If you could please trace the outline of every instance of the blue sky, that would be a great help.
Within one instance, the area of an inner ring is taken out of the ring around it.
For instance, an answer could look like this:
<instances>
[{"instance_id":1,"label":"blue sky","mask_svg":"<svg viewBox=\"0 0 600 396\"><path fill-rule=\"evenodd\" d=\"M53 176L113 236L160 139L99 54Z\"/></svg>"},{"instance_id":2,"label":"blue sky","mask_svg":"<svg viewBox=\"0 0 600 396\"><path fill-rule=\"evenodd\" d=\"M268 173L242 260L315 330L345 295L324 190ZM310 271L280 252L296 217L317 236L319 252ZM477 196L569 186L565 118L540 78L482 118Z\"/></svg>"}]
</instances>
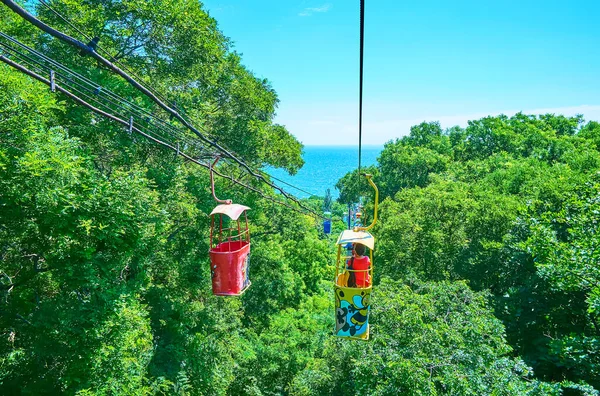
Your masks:
<instances>
[{"instance_id":1,"label":"blue sky","mask_svg":"<svg viewBox=\"0 0 600 396\"><path fill-rule=\"evenodd\" d=\"M582 113L588 119L600 120L600 1L530 1L366 0L363 144L380 144L408 133L410 126L423 121L440 121L444 127L466 125L466 121L491 114L538 113L550 112L571 115ZM358 77L359 1L340 0L322 1L298 0L208 0L203 2L226 36L230 37L237 51L243 54L243 63L258 76L269 79L281 100L276 119L304 143L310 145L356 144L358 124Z\"/></svg>"}]
</instances>

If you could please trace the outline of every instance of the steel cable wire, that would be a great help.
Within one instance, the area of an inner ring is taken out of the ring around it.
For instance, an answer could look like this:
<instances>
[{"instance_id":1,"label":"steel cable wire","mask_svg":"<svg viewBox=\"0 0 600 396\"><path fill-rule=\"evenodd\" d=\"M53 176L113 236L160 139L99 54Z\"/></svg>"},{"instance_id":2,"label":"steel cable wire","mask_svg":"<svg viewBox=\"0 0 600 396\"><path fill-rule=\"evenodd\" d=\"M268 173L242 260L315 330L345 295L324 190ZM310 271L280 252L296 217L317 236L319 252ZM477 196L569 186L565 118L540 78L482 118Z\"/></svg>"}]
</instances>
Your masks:
<instances>
[{"instance_id":1,"label":"steel cable wire","mask_svg":"<svg viewBox=\"0 0 600 396\"><path fill-rule=\"evenodd\" d=\"M230 180L234 183L259 195L263 198L276 204L284 206L301 214L306 215L320 216L314 212L308 211L304 208L295 207L283 201L277 200L254 187L247 185L232 177L225 175L218 171L213 169L213 172L218 176L226 180ZM56 90L64 94L78 103L97 113L124 125L128 125L128 122L93 106L58 84L55 85ZM52 84L49 80L2 55L0 53L0 61L1 61L31 77L49 86ZM168 143L167 143L149 135L142 131L135 125L132 130L153 141L174 151L177 149ZM197 160L182 152L177 151L178 154L190 161L209 170L210 166Z\"/></svg>"},{"instance_id":2,"label":"steel cable wire","mask_svg":"<svg viewBox=\"0 0 600 396\"><path fill-rule=\"evenodd\" d=\"M86 80L79 82L72 78L73 76L81 78L77 73L65 76L66 79L63 84L71 86L74 83L78 88L72 87L80 93L85 95L87 99L94 101L100 106L103 106L111 110L119 109L123 110L122 116L134 115L137 122L144 121L150 124L152 120L161 120L157 117L149 117L147 112L143 112L141 108L132 106L130 111L126 109L113 99L114 95L106 98L114 108L109 107L98 99L96 92L98 85L90 81L86 81L92 86L85 86ZM45 75L49 75L52 68L12 47L0 42L0 46L19 57L32 68L41 74ZM170 136L178 142L187 144L206 153L210 153L214 157L216 151L209 151L204 147L199 145L184 133L186 132L173 128L165 129L164 126L157 125L158 129ZM55 74L55 79L60 78L61 72L57 71ZM100 90L100 96L105 91Z\"/></svg>"},{"instance_id":3,"label":"steel cable wire","mask_svg":"<svg viewBox=\"0 0 600 396\"><path fill-rule=\"evenodd\" d=\"M65 42L86 53L120 76L170 114L184 125L188 129L195 134L203 141L219 150L223 155L229 158L236 163L254 177L280 192L286 198L294 202L299 206L304 207L300 201L282 188L271 182L264 176L256 171L245 162L239 158L230 151L213 140L209 139L202 131L195 127L185 119L174 109L162 101L147 88L113 63L99 54L92 48L80 41L69 36L64 33L53 28L41 21L18 4L12 0L0 0L14 12L37 28L58 39Z\"/></svg>"},{"instance_id":4,"label":"steel cable wire","mask_svg":"<svg viewBox=\"0 0 600 396\"><path fill-rule=\"evenodd\" d=\"M92 40L91 36L87 35L78 28L67 18L50 6L47 2L43 0L39 0L40 3L63 21L74 30L82 36L88 41ZM134 70L122 62L111 54L101 46L97 44L96 48L103 53L113 60L113 62L120 65L123 69L127 71L139 80L144 80L136 74ZM155 91L153 93L164 101L168 101L166 97L159 92Z\"/></svg>"},{"instance_id":5,"label":"steel cable wire","mask_svg":"<svg viewBox=\"0 0 600 396\"><path fill-rule=\"evenodd\" d=\"M84 80L95 87L99 86L90 80L76 73L57 62L46 56L28 47L9 36L1 32L0 35L1 36L22 47L38 55L43 59L51 64L68 73ZM274 188L282 194L287 199L289 199L305 210L312 213L318 217L323 218L322 216L311 209L306 207L298 200L280 187L267 180L264 176L260 176L259 180L263 181L270 186ZM240 165L240 161L233 157L229 157L238 165ZM112 96L116 97L120 100L124 100L115 94L111 93ZM257 174L250 170L250 173L254 176ZM247 165L244 164L244 168L249 169ZM150 116L156 118L151 113Z\"/></svg>"}]
</instances>

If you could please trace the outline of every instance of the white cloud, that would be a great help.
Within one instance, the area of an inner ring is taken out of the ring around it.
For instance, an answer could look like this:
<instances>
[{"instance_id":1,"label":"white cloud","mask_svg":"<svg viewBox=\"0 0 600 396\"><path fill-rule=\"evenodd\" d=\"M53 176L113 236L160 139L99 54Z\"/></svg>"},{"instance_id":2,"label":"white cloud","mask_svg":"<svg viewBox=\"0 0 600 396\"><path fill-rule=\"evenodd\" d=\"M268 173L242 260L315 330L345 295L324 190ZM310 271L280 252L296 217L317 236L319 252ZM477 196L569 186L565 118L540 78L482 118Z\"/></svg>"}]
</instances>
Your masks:
<instances>
[{"instance_id":1,"label":"white cloud","mask_svg":"<svg viewBox=\"0 0 600 396\"><path fill-rule=\"evenodd\" d=\"M419 124L424 121L439 121L443 129L455 126L466 127L469 120L476 120L490 115L494 116L502 114L511 116L519 112L536 115L551 113L572 116L579 114L583 114L585 121L600 121L600 105L581 105L567 107L493 111L477 113L446 115L442 114L411 118L399 118L390 111L385 111L375 115L367 111L365 115L363 127L363 144L381 145L388 141L407 135L410 131L410 127ZM350 145L357 144L358 134L356 105L340 106L316 106L309 109L301 109L299 114L294 108L281 107L277 121L282 124L301 141L308 145Z\"/></svg>"},{"instance_id":2,"label":"white cloud","mask_svg":"<svg viewBox=\"0 0 600 396\"><path fill-rule=\"evenodd\" d=\"M410 131L410 127L419 124L424 121L439 121L442 128L449 128L455 126L466 127L469 120L477 120L487 116L496 116L501 114L512 116L519 112L530 115L553 114L568 116L574 116L578 114L583 114L585 120L600 120L600 105L582 105L568 107L529 109L517 110L517 109L480 113L434 116L411 119L395 119L372 122L366 122L363 127L363 132L367 131L373 135L368 138L373 144L380 143L393 139L407 135Z\"/></svg>"},{"instance_id":3,"label":"white cloud","mask_svg":"<svg viewBox=\"0 0 600 396\"><path fill-rule=\"evenodd\" d=\"M315 13L323 13L328 11L332 8L330 4L325 4L319 7L310 7L306 8L297 15L304 17L309 16L310 16Z\"/></svg>"}]
</instances>

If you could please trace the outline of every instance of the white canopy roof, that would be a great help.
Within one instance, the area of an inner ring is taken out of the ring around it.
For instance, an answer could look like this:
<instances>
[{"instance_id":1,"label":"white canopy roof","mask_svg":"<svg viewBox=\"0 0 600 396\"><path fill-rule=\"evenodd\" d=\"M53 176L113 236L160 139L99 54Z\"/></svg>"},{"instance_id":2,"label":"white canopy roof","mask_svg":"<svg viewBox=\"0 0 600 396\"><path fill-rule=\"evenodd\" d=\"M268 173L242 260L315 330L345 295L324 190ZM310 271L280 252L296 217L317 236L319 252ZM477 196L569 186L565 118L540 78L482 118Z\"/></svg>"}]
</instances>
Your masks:
<instances>
[{"instance_id":1,"label":"white canopy roof","mask_svg":"<svg viewBox=\"0 0 600 396\"><path fill-rule=\"evenodd\" d=\"M364 231L360 231L356 232L352 230L344 230L340 235L337 242L338 245L343 245L349 243L356 243L364 245L373 251L374 248L375 238L369 233Z\"/></svg>"},{"instance_id":2,"label":"white canopy roof","mask_svg":"<svg viewBox=\"0 0 600 396\"><path fill-rule=\"evenodd\" d=\"M222 204L214 208L210 215L219 214L223 214L229 216L233 220L237 220L242 213L247 210L250 210L250 208L246 206L238 204Z\"/></svg>"}]
</instances>

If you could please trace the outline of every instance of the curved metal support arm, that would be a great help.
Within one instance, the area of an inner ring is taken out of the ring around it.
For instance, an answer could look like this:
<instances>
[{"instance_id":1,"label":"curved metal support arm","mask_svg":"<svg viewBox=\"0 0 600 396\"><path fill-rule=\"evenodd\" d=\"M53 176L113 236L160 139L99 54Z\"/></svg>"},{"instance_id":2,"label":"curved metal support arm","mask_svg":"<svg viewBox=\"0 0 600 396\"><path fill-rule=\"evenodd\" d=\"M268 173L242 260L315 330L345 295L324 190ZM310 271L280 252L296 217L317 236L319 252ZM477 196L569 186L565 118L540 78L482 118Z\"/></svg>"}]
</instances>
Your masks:
<instances>
[{"instance_id":1,"label":"curved metal support arm","mask_svg":"<svg viewBox=\"0 0 600 396\"><path fill-rule=\"evenodd\" d=\"M215 190L214 182L213 169L216 165L220 158L218 155L215 160L211 165L209 162L210 178L212 195L215 200L216 201L221 204L231 204L232 200L230 199L222 200L216 197Z\"/></svg>"},{"instance_id":2,"label":"curved metal support arm","mask_svg":"<svg viewBox=\"0 0 600 396\"><path fill-rule=\"evenodd\" d=\"M355 232L360 231L367 231L371 229L376 223L377 222L378 206L378 202L379 196L378 189L374 182L372 180L372 175L370 174L362 174L368 181L375 191L374 211L374 215L372 223L369 226L365 227L355 227L354 230Z\"/></svg>"}]
</instances>

